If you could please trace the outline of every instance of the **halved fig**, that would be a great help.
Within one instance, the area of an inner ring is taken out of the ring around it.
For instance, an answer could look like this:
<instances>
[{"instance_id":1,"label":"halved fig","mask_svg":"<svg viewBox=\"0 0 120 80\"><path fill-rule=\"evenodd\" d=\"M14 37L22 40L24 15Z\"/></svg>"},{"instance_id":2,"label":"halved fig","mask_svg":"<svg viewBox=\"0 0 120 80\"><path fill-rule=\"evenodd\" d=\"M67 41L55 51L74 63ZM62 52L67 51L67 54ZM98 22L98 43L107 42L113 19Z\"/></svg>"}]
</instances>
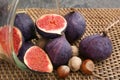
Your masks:
<instances>
[{"instance_id":1,"label":"halved fig","mask_svg":"<svg viewBox=\"0 0 120 80\"><path fill-rule=\"evenodd\" d=\"M22 45L23 41L22 35L20 30L18 28L14 27L13 30L13 42L15 53L18 55L19 50Z\"/></svg>"},{"instance_id":2,"label":"halved fig","mask_svg":"<svg viewBox=\"0 0 120 80\"><path fill-rule=\"evenodd\" d=\"M11 45L10 38L11 40L10 33L10 27L6 26L2 27L0 29L0 36L1 40L0 38L0 44L4 52L4 53L11 54ZM13 37L12 35L13 41L13 45L15 53L18 55L18 52L22 44L22 36L21 32L18 28L14 27L12 28L13 30ZM11 34L12 34L12 33L11 32Z\"/></svg>"},{"instance_id":3,"label":"halved fig","mask_svg":"<svg viewBox=\"0 0 120 80\"><path fill-rule=\"evenodd\" d=\"M45 51L40 48L37 46L33 46L28 49L27 50L24 56L24 62L28 67L29 68L32 70L40 72L48 72L49 73L53 71L53 67L51 62L48 56L45 52Z\"/></svg>"},{"instance_id":4,"label":"halved fig","mask_svg":"<svg viewBox=\"0 0 120 80\"><path fill-rule=\"evenodd\" d=\"M44 14L46 15L42 15L38 20L37 18L36 24L37 30L40 35L46 38L55 38L63 34L61 33L66 29L67 23L68 22L64 19L65 18L60 15L56 14Z\"/></svg>"}]
</instances>

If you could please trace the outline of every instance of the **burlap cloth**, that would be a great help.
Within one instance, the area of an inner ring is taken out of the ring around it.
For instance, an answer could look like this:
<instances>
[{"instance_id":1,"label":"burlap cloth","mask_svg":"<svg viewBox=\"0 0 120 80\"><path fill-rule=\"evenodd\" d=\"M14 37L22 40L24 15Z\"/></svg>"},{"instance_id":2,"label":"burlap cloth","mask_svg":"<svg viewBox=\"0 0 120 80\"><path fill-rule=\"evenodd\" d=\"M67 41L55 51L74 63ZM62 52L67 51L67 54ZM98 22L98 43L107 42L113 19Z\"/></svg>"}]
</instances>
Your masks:
<instances>
[{"instance_id":1,"label":"burlap cloth","mask_svg":"<svg viewBox=\"0 0 120 80\"><path fill-rule=\"evenodd\" d=\"M109 38L112 40L113 48L113 52L111 56L107 59L103 61L99 62L95 62L95 69L94 73L102 78L103 79L99 79L99 78L92 75L89 75L91 76L81 74L81 72L80 71L72 73L71 71L70 75L64 80L120 80L120 23L118 23L111 28L108 33ZM120 9L101 9L77 8L78 9L74 9L79 12L85 17L87 26L87 29L83 37L82 38L86 37L86 36L94 34L99 33L104 30L104 28L109 26L113 21L120 19ZM50 74L45 74L32 72L28 72L20 70L20 69L13 65L7 62L3 61L1 61L0 64L0 80L57 80L59 79L55 72L54 72ZM25 10L32 18L35 21L37 18L46 13L56 13L55 10L37 9L31 8L33 9L27 9ZM67 8L65 9L60 9L60 10L59 14L64 15L72 10ZM78 46L78 44L80 40L79 40L74 44ZM20 10L18 11L22 11L24 10Z\"/></svg>"}]
</instances>

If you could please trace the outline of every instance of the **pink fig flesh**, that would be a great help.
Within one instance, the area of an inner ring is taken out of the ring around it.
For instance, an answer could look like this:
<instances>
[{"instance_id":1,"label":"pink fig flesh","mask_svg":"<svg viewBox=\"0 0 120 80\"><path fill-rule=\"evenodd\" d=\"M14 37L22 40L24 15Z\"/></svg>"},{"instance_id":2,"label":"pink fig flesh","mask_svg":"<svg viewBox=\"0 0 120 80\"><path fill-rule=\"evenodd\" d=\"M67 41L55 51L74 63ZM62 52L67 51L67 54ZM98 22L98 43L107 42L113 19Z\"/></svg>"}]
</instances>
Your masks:
<instances>
[{"instance_id":1,"label":"pink fig flesh","mask_svg":"<svg viewBox=\"0 0 120 80\"><path fill-rule=\"evenodd\" d=\"M11 47L10 44L11 46L10 38L11 38L9 34L12 34L8 32L10 31L10 27L6 26L3 27L1 27L0 30L0 39L1 37L0 42L1 47L2 46L4 53L11 54ZM15 53L18 55L18 52L22 44L22 35L19 29L15 27L11 28L13 29L13 40L12 38L13 42L13 45Z\"/></svg>"},{"instance_id":2,"label":"pink fig flesh","mask_svg":"<svg viewBox=\"0 0 120 80\"><path fill-rule=\"evenodd\" d=\"M42 15L39 19L37 19L36 23L36 27L38 32L41 36L50 39L48 38L52 39L50 38L55 38L61 36L62 32L66 29L67 23L67 22L64 17L60 16L62 15L54 14L44 14L46 15Z\"/></svg>"},{"instance_id":3,"label":"pink fig flesh","mask_svg":"<svg viewBox=\"0 0 120 80\"><path fill-rule=\"evenodd\" d=\"M24 58L24 62L28 67L29 68L32 70L40 72L48 72L49 73L53 71L53 67L51 62L49 58L45 52L45 51L40 48L37 46L33 46L29 48L26 52Z\"/></svg>"}]
</instances>

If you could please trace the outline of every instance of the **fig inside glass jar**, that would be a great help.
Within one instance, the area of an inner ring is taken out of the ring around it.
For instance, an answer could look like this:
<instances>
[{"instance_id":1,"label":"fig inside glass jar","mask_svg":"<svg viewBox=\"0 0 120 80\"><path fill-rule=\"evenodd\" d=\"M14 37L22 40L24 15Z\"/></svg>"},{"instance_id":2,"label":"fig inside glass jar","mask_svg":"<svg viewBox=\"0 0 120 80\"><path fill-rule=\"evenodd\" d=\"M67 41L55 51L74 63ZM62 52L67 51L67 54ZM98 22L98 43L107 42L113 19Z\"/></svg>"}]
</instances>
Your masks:
<instances>
[{"instance_id":1,"label":"fig inside glass jar","mask_svg":"<svg viewBox=\"0 0 120 80\"><path fill-rule=\"evenodd\" d=\"M25 65L19 60L14 50L14 49L13 42L14 44L13 37L13 25L16 12L17 6L18 6L20 10L20 5L18 5L19 0L4 0L0 0L0 40L1 38L0 43L0 58L9 62L11 62L16 65L21 69L23 70L27 70ZM56 8L56 4L57 5L59 4L56 2L58 0L47 0L49 1L41 0L24 0L24 4L22 1L22 0L19 1L21 1L23 6L22 5L23 11L24 9L26 13L27 12L27 8L35 8L35 7L39 8L43 8L43 10L46 9L45 13L41 14L41 15L49 13L54 13L59 14L59 10L58 12L59 7L58 6ZM55 9L55 11L49 10L51 9ZM45 3L47 2L48 4Z\"/></svg>"},{"instance_id":2,"label":"fig inside glass jar","mask_svg":"<svg viewBox=\"0 0 120 80\"><path fill-rule=\"evenodd\" d=\"M0 0L0 58L10 62L14 62L12 56L13 51L14 53L12 38L13 24L16 11L18 2L20 1L18 0Z\"/></svg>"}]
</instances>

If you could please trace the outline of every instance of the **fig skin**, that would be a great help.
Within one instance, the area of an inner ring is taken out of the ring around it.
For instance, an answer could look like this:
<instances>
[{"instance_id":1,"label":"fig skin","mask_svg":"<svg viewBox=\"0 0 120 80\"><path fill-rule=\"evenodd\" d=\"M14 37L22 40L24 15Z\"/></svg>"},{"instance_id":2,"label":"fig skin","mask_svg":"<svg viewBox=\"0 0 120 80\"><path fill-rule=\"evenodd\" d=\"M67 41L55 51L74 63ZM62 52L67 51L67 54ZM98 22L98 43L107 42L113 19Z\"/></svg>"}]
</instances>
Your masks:
<instances>
[{"instance_id":1,"label":"fig skin","mask_svg":"<svg viewBox=\"0 0 120 80\"><path fill-rule=\"evenodd\" d=\"M65 30L67 26L67 22L65 18L63 16L56 14L45 14L43 15L39 18L37 19L35 25L36 23L36 28L38 33L43 37L47 39L53 39L61 36L62 34L63 36L64 30ZM52 30L49 30L49 26L51 29ZM53 27L56 29L51 28ZM47 29L46 27L47 25ZM62 28L59 28L60 27Z\"/></svg>"},{"instance_id":2,"label":"fig skin","mask_svg":"<svg viewBox=\"0 0 120 80\"><path fill-rule=\"evenodd\" d=\"M36 27L37 31L40 35L43 35L41 36L47 39L53 39L61 36L62 34L49 33L46 33Z\"/></svg>"},{"instance_id":3,"label":"fig skin","mask_svg":"<svg viewBox=\"0 0 120 80\"><path fill-rule=\"evenodd\" d=\"M29 69L36 72L47 73L51 73L53 70L53 66L48 56L45 51L37 46L33 46L28 49L27 50L24 56L24 62Z\"/></svg>"},{"instance_id":4,"label":"fig skin","mask_svg":"<svg viewBox=\"0 0 120 80\"><path fill-rule=\"evenodd\" d=\"M26 41L28 42L23 42L22 46L19 51L18 57L23 63L23 56L24 58L25 53L27 50L29 48L35 45L30 41Z\"/></svg>"},{"instance_id":5,"label":"fig skin","mask_svg":"<svg viewBox=\"0 0 120 80\"><path fill-rule=\"evenodd\" d=\"M58 68L56 67L67 64L69 60L72 56L72 49L68 41L66 40L65 35L62 36L54 39L49 42L48 43L45 47L45 51L49 54L48 55L50 58L54 66L54 68Z\"/></svg>"},{"instance_id":6,"label":"fig skin","mask_svg":"<svg viewBox=\"0 0 120 80\"><path fill-rule=\"evenodd\" d=\"M18 13L15 18L14 25L21 30L22 33L25 40L26 41L28 41L34 38L36 38L35 27L35 25L33 21L29 15L25 13Z\"/></svg>"},{"instance_id":7,"label":"fig skin","mask_svg":"<svg viewBox=\"0 0 120 80\"><path fill-rule=\"evenodd\" d=\"M23 43L22 47L20 48L20 50L19 50L19 55L18 55L19 60L21 60L31 71L35 71L35 72L41 72L41 73L51 73L53 71L53 67L51 62L47 54L44 51L42 48L40 48L38 46L36 46L31 41L25 42ZM40 59L43 60L43 62L41 61L41 65L39 61L36 61L36 63L34 63L35 62L35 60L32 60L32 59L36 59L37 58L37 59ZM41 69L41 71L39 71L39 69L38 68L40 68L40 66L44 66L42 64L44 64L44 63L46 64L46 66L43 67L43 70ZM38 55L38 53L42 53L44 56L42 58L39 58L41 55ZM32 53L33 55L28 55L29 54L29 50L32 51ZM44 62L46 57L47 58L48 63L46 63ZM29 57L29 60L28 61L26 60L27 58L26 58L27 56L31 56L31 57ZM28 65L29 64L29 62L34 63L33 65L30 66L30 65ZM39 57L37 57L35 56L35 52L37 52L37 54ZM48 67L48 69L46 70L44 69L45 67ZM38 66L37 67L33 67L38 64ZM31 58L31 61L29 61L30 59ZM37 49L40 49L37 51ZM34 48L36 49L34 50ZM40 52L38 52L40 50ZM34 62L31 62L34 61ZM47 65L48 64L48 65ZM39 66L40 65L40 66ZM38 70L38 71L37 71Z\"/></svg>"},{"instance_id":8,"label":"fig skin","mask_svg":"<svg viewBox=\"0 0 120 80\"><path fill-rule=\"evenodd\" d=\"M65 31L65 33L67 40L71 43L72 43L78 39L81 38L85 31L86 27L86 23L84 17L79 13L74 11L72 12L71 12L65 15L65 18L67 22L67 27Z\"/></svg>"},{"instance_id":9,"label":"fig skin","mask_svg":"<svg viewBox=\"0 0 120 80\"><path fill-rule=\"evenodd\" d=\"M112 45L111 41L106 34L101 35L97 34L96 35L92 35L87 37L82 40L81 41L79 45L80 55L81 56L85 58L87 58L91 59L95 61L99 61L107 59L112 53Z\"/></svg>"}]
</instances>

